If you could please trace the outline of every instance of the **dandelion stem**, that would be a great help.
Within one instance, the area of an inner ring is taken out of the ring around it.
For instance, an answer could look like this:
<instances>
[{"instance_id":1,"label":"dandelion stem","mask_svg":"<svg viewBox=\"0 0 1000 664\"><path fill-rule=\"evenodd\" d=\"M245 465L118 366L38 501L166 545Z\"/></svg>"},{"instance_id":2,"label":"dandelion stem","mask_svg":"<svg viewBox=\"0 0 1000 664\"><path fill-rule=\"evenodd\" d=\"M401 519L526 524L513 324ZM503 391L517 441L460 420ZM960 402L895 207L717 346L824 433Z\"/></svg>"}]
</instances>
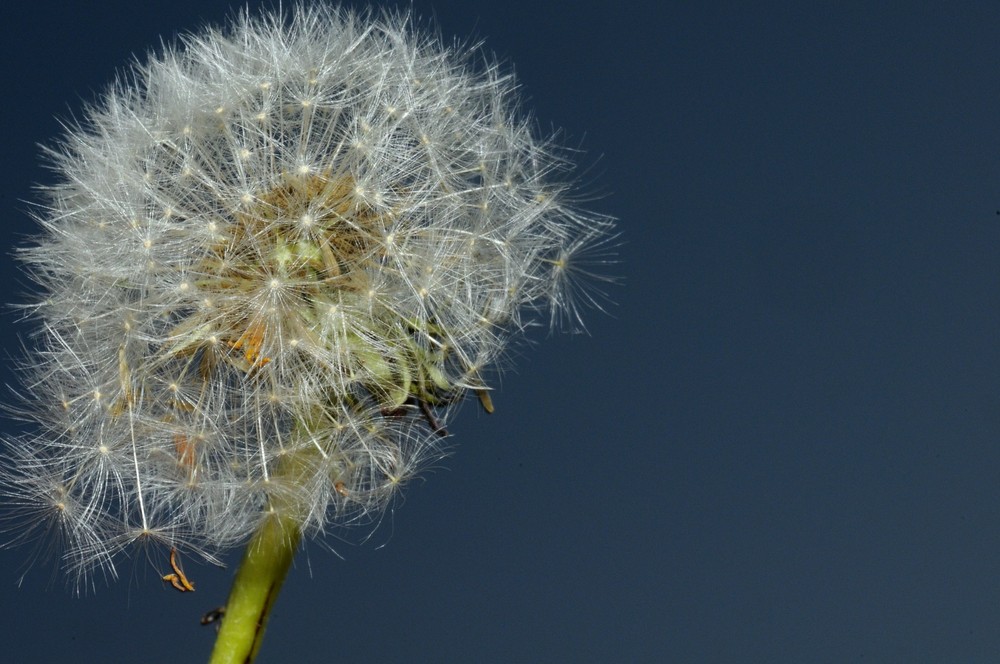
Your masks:
<instances>
[{"instance_id":1,"label":"dandelion stem","mask_svg":"<svg viewBox=\"0 0 1000 664\"><path fill-rule=\"evenodd\" d=\"M271 518L265 519L248 545L241 562L227 602L219 633L209 664L249 664L255 659L261 644L269 615L289 569L301 536L299 522L274 510Z\"/></svg>"}]
</instances>

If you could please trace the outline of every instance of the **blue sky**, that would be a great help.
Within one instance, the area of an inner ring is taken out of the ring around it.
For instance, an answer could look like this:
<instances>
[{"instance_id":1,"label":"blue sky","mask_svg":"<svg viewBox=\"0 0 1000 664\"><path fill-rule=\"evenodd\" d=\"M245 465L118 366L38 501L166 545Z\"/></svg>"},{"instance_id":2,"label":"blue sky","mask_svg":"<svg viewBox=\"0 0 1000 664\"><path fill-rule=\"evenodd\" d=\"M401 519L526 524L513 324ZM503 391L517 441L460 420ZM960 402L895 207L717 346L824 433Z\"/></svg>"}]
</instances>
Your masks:
<instances>
[{"instance_id":1,"label":"blue sky","mask_svg":"<svg viewBox=\"0 0 1000 664\"><path fill-rule=\"evenodd\" d=\"M445 37L477 37L514 67L542 133L560 129L563 144L580 149L580 181L591 209L619 217L623 241L611 315L591 314L588 335L547 337L542 331L516 350L490 417L469 406L451 423L456 453L410 489L367 543L311 543L301 552L276 608L259 661L694 662L996 661L1000 656L1000 586L995 565L1000 543L1000 388L1000 270L1000 85L1000 6L948 7L920 2L873 10L868 3L632 3L626 10L585 3L414 2L413 12L435 20ZM164 38L227 18L230 4L208 0L71 7L52 2L19 3L5 24L2 119L6 135L1 197L6 245L14 246L33 226L24 212L34 184L50 181L37 150L128 62ZM13 662L198 661L207 657L213 635L197 618L224 601L232 571L187 564L198 591L182 595L161 584L165 552L139 552L116 584L76 599L42 566L15 587L28 550L0 550L0 616L6 624L4 654ZM4 323L4 347L17 352L10 316ZM17 278L8 261L4 282Z\"/></svg>"}]
</instances>

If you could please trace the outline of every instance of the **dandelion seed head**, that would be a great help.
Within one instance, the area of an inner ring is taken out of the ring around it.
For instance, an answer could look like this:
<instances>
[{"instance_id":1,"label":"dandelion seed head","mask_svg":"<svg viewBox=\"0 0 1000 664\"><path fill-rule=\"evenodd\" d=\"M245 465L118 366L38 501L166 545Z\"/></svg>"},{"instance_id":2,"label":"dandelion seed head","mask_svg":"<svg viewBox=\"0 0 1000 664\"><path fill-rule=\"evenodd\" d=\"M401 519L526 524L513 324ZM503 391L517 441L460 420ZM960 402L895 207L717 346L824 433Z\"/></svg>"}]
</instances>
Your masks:
<instances>
[{"instance_id":1,"label":"dandelion seed head","mask_svg":"<svg viewBox=\"0 0 1000 664\"><path fill-rule=\"evenodd\" d=\"M481 52L447 47L404 15L358 14L319 4L257 18L243 12L228 28L189 35L120 78L48 154L59 178L37 216L42 234L20 256L39 287L37 346L24 363L26 411L41 433L9 440L0 491L17 508L10 527L18 540L56 530L66 568L84 575L97 568L114 577L114 559L131 545L152 540L206 555L246 541L263 518L279 509L293 514L306 534L320 536L331 527L374 522L406 481L441 457L448 415L470 390L492 411L483 375L537 312L578 328L580 304L600 304L585 283L601 276L585 258L602 255L612 234L612 220L575 209L557 175L565 167L551 141L536 139L531 121L519 109L515 80ZM20 526L29 517L47 525Z\"/></svg>"}]
</instances>

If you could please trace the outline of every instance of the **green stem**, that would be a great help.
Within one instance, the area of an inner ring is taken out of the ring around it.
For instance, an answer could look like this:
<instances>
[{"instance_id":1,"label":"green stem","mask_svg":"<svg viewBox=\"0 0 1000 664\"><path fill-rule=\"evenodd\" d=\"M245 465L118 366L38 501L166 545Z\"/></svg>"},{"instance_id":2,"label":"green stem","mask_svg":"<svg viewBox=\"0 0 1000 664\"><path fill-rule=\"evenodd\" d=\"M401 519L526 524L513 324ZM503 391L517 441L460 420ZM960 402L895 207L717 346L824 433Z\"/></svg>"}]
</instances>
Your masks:
<instances>
[{"instance_id":1,"label":"green stem","mask_svg":"<svg viewBox=\"0 0 1000 664\"><path fill-rule=\"evenodd\" d=\"M246 549L231 590L209 664L251 664L257 655L271 610L289 569L301 537L299 523L294 519L272 512L272 516L264 520Z\"/></svg>"}]
</instances>

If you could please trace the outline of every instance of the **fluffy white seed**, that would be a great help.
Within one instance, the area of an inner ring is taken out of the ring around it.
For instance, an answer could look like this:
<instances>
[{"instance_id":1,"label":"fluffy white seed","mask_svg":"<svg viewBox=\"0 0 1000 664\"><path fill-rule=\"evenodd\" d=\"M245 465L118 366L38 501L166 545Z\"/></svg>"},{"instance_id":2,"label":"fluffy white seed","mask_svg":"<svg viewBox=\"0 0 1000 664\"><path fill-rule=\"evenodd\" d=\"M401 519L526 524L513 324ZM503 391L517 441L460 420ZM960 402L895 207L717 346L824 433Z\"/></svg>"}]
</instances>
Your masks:
<instances>
[{"instance_id":1,"label":"fluffy white seed","mask_svg":"<svg viewBox=\"0 0 1000 664\"><path fill-rule=\"evenodd\" d=\"M96 567L114 575L113 557L144 537L206 554L245 542L267 509L293 510L307 534L320 534L332 526L371 521L422 466L440 457L448 410L472 389L488 404L483 374L538 310L578 326L577 303L594 303L594 291L580 288L575 261L608 243L612 221L580 212L564 203L566 186L554 178L563 165L518 111L514 80L476 52L457 52L411 26L409 17L360 15L320 5L256 19L243 13L228 29L189 36L121 79L49 153L59 177L38 217L43 233L21 256L41 290L36 312L41 332L25 365L24 412L38 424L38 433L10 440L0 478L17 540L57 531L67 568L85 573Z\"/></svg>"}]
</instances>

